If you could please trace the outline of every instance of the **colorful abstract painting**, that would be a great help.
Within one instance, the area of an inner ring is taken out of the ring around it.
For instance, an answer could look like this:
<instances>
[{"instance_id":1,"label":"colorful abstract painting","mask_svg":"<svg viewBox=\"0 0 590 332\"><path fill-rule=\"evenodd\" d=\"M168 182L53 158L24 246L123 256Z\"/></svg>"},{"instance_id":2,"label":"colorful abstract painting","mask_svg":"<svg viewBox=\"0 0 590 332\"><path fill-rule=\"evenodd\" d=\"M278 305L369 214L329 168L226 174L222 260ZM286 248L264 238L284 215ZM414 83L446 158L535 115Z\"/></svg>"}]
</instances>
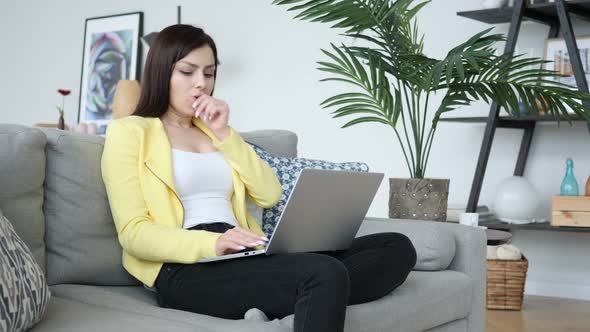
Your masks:
<instances>
[{"instance_id":1,"label":"colorful abstract painting","mask_svg":"<svg viewBox=\"0 0 590 332\"><path fill-rule=\"evenodd\" d=\"M106 124L112 119L112 106L116 87L119 80L137 79L140 71L139 57L141 56L139 39L142 33L142 13L132 13L112 16L86 19L84 50L80 95L79 122L90 123L96 123L100 133L106 128Z\"/></svg>"}]
</instances>

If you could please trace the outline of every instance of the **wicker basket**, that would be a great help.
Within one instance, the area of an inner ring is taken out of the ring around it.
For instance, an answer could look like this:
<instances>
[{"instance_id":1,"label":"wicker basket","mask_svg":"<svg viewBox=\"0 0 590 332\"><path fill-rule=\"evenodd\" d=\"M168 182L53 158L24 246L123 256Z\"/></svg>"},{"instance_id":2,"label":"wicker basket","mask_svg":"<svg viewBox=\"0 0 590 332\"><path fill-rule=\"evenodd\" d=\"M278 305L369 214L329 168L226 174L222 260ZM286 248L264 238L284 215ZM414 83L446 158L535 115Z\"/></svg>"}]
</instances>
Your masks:
<instances>
[{"instance_id":1,"label":"wicker basket","mask_svg":"<svg viewBox=\"0 0 590 332\"><path fill-rule=\"evenodd\" d=\"M487 259L487 284L486 299L487 309L514 310L521 310L522 306L526 275L528 268L528 261L524 255L522 259L518 261L510 260L501 260Z\"/></svg>"}]
</instances>

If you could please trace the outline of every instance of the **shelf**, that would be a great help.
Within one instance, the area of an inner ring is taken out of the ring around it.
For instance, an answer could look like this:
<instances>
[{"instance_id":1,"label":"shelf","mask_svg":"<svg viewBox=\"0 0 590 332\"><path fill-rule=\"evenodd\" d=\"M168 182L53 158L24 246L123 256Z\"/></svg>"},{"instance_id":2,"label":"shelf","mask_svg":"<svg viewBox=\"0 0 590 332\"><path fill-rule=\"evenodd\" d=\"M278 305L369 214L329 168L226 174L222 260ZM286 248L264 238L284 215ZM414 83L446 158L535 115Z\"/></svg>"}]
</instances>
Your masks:
<instances>
[{"instance_id":1,"label":"shelf","mask_svg":"<svg viewBox=\"0 0 590 332\"><path fill-rule=\"evenodd\" d=\"M512 7L505 7L501 8L486 9L478 10L457 12L457 15L481 22L490 24L509 23L511 19L513 10L512 11Z\"/></svg>"},{"instance_id":2,"label":"shelf","mask_svg":"<svg viewBox=\"0 0 590 332\"><path fill-rule=\"evenodd\" d=\"M502 8L497 8L458 12L457 15L478 21L490 24L508 23L512 20L513 7L504 7ZM545 24L558 24L558 20L557 11L554 3L544 3L540 4L529 5L524 11L524 20L533 21ZM566 2L571 16L586 20L590 20L590 0L571 0Z\"/></svg>"},{"instance_id":3,"label":"shelf","mask_svg":"<svg viewBox=\"0 0 590 332\"><path fill-rule=\"evenodd\" d=\"M548 115L542 115L540 116L522 116L518 117L510 116L500 116L498 122L498 127L511 128L524 128L529 124L535 122L557 122L556 118L552 116ZM472 123L485 123L488 121L488 117L481 116L483 117L454 117L442 118L438 121L445 122ZM572 121L584 121L586 120L579 115L573 114L568 117ZM564 116L560 116L559 121L562 122L567 123L568 121Z\"/></svg>"},{"instance_id":4,"label":"shelf","mask_svg":"<svg viewBox=\"0 0 590 332\"><path fill-rule=\"evenodd\" d=\"M492 221L480 222L479 225L488 227L488 229L505 230L527 230L550 231L570 232L585 233L590 233L590 228L580 227L558 227L552 226L549 222L543 223L521 224L523 225L515 224L509 224L496 220Z\"/></svg>"},{"instance_id":5,"label":"shelf","mask_svg":"<svg viewBox=\"0 0 590 332\"><path fill-rule=\"evenodd\" d=\"M479 222L479 225L487 227L489 229L501 230L505 231L516 230L527 230L550 231L569 232L586 233L590 233L590 227L587 228L583 227L556 227L552 226L549 222L544 223L522 224L524 225L513 224L509 224L502 222L498 220L492 220L494 221ZM377 221L382 222L390 222L393 220L388 218L372 217L366 216L365 220ZM458 221L449 221L446 223L453 223L458 224Z\"/></svg>"}]
</instances>

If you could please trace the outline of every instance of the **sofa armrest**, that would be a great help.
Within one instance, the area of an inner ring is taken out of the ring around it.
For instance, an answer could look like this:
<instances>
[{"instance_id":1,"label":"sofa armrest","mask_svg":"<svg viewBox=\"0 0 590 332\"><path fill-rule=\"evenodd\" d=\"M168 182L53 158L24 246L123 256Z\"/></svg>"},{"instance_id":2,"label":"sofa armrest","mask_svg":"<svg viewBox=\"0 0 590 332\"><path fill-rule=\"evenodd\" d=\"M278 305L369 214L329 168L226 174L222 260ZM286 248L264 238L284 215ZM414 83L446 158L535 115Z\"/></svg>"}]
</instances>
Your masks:
<instances>
[{"instance_id":1,"label":"sofa armrest","mask_svg":"<svg viewBox=\"0 0 590 332\"><path fill-rule=\"evenodd\" d=\"M411 239L419 236L423 233L438 230L442 233L451 234L455 241L455 252L447 269L464 273L473 280L472 303L470 314L467 318L468 331L485 331L486 265L486 248L487 238L484 230L479 228L450 223L439 222L366 217L357 236L361 235L379 232L396 232L404 234ZM417 247L417 251L422 250Z\"/></svg>"},{"instance_id":2,"label":"sofa armrest","mask_svg":"<svg viewBox=\"0 0 590 332\"><path fill-rule=\"evenodd\" d=\"M479 228L450 223L440 223L440 226L449 230L454 234L456 242L456 253L449 269L462 272L471 277L473 281L472 305L472 309L467 319L467 331L485 331L486 273L486 249L487 239L485 231Z\"/></svg>"}]
</instances>

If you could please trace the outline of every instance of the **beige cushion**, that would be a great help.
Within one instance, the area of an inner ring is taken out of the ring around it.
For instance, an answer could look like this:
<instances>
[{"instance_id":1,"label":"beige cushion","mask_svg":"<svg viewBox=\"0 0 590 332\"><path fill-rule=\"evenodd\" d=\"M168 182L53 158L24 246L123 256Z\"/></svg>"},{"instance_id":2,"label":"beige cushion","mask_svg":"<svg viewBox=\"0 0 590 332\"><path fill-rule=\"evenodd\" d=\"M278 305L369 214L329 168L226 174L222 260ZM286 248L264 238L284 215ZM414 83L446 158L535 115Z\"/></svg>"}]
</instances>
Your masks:
<instances>
[{"instance_id":1,"label":"beige cushion","mask_svg":"<svg viewBox=\"0 0 590 332\"><path fill-rule=\"evenodd\" d=\"M135 80L119 80L117 85L113 99L113 118L116 119L130 115L134 112L139 101L141 90L139 82Z\"/></svg>"}]
</instances>

